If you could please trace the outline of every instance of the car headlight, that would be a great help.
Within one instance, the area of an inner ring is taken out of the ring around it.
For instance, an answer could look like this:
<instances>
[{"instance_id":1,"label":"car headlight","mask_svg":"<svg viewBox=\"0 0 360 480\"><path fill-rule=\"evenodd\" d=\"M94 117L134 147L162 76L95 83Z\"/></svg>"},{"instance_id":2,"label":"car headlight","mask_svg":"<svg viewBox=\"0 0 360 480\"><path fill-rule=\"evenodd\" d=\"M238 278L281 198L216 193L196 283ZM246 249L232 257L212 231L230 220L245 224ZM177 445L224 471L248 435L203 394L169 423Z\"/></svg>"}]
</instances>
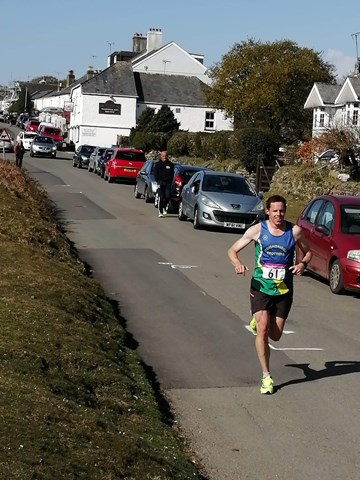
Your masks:
<instances>
[{"instance_id":1,"label":"car headlight","mask_svg":"<svg viewBox=\"0 0 360 480\"><path fill-rule=\"evenodd\" d=\"M204 195L201 195L200 198L200 202L204 204L206 206L212 208L217 208L221 209L222 208L218 205L208 197Z\"/></svg>"},{"instance_id":2,"label":"car headlight","mask_svg":"<svg viewBox=\"0 0 360 480\"><path fill-rule=\"evenodd\" d=\"M263 210L264 208L262 202L260 202L251 210L254 212L258 212Z\"/></svg>"},{"instance_id":3,"label":"car headlight","mask_svg":"<svg viewBox=\"0 0 360 480\"><path fill-rule=\"evenodd\" d=\"M347 258L355 261L360 262L360 250L349 250L347 254Z\"/></svg>"},{"instance_id":4,"label":"car headlight","mask_svg":"<svg viewBox=\"0 0 360 480\"><path fill-rule=\"evenodd\" d=\"M84 161L88 160L88 159L85 155L81 155L81 159Z\"/></svg>"},{"instance_id":5,"label":"car headlight","mask_svg":"<svg viewBox=\"0 0 360 480\"><path fill-rule=\"evenodd\" d=\"M56 150L56 146L54 145L52 148L53 152L54 151Z\"/></svg>"}]
</instances>

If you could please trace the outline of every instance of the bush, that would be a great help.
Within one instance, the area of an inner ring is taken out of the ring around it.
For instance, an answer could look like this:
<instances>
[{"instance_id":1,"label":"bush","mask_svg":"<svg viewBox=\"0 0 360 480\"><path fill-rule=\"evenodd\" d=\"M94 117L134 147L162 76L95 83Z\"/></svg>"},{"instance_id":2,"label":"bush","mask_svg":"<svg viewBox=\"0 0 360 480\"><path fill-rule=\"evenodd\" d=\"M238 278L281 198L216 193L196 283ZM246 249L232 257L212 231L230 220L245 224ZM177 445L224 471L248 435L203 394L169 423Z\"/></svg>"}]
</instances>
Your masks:
<instances>
[{"instance_id":1,"label":"bush","mask_svg":"<svg viewBox=\"0 0 360 480\"><path fill-rule=\"evenodd\" d=\"M183 131L181 132L177 132L172 135L168 142L167 148L170 155L177 156L189 156L189 136L188 132Z\"/></svg>"}]
</instances>

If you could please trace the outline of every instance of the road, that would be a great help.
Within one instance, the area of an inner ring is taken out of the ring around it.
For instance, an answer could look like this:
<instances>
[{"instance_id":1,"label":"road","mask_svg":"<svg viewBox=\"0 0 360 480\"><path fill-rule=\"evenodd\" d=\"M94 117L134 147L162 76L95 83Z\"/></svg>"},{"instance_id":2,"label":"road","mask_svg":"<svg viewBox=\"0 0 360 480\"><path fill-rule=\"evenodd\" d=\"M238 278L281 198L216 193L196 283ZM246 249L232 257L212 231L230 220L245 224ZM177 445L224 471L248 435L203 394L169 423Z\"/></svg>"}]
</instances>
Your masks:
<instances>
[{"instance_id":1,"label":"road","mask_svg":"<svg viewBox=\"0 0 360 480\"><path fill-rule=\"evenodd\" d=\"M59 208L70 239L74 242L79 254L89 265L109 296L118 302L128 330L137 342L139 355L155 373L161 389L192 448L200 457L210 480L264 479L299 480L306 478L322 480L360 479L359 405L360 339L359 296L348 294L341 296L332 295L327 284L309 276L296 278L294 305L282 340L271 348L271 368L277 387L276 394L262 397L259 393L260 371L254 347L254 338L246 327L249 320L249 302L248 293L250 277L236 277L225 253L239 235L235 233L195 230L190 222L179 222L175 216L159 219L153 206L134 198L132 185L108 184L95 175L71 166L71 154L63 153L56 159L24 158L24 167L43 184ZM241 257L251 270L253 263L253 248L249 246Z\"/></svg>"}]
</instances>

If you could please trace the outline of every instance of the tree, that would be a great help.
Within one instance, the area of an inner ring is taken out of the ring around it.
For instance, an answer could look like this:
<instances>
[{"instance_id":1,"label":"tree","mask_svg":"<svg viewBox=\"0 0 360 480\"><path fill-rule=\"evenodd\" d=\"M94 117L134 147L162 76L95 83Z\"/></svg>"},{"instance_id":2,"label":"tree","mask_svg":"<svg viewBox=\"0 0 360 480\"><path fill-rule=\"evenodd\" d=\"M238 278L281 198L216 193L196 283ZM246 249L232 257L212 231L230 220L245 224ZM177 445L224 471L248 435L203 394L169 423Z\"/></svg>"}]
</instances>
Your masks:
<instances>
[{"instance_id":1,"label":"tree","mask_svg":"<svg viewBox=\"0 0 360 480\"><path fill-rule=\"evenodd\" d=\"M234 118L235 128L246 126L264 127L275 133L282 142L289 143L310 136L311 122L311 113L304 110L304 104L314 82L335 83L334 67L321 59L320 53L308 48L299 48L296 43L289 40L263 43L254 39L235 44L229 52L223 56L221 61L211 69L210 75L214 82L212 87L207 94L207 101L215 107L225 110L226 114Z\"/></svg>"},{"instance_id":2,"label":"tree","mask_svg":"<svg viewBox=\"0 0 360 480\"><path fill-rule=\"evenodd\" d=\"M15 112L19 113L24 112L30 113L33 109L33 103L31 99L31 96L26 86L27 85L23 85L20 92L19 93L19 97L17 101L11 104L10 111L11 112Z\"/></svg>"},{"instance_id":3,"label":"tree","mask_svg":"<svg viewBox=\"0 0 360 480\"><path fill-rule=\"evenodd\" d=\"M176 121L174 114L170 108L166 105L163 105L159 110L154 116L149 127L152 132L160 132L168 134L173 132L179 130L180 123Z\"/></svg>"},{"instance_id":4,"label":"tree","mask_svg":"<svg viewBox=\"0 0 360 480\"><path fill-rule=\"evenodd\" d=\"M155 110L153 108L147 107L141 114L138 119L137 124L136 130L138 131L147 132L151 131L151 124L155 114Z\"/></svg>"}]
</instances>

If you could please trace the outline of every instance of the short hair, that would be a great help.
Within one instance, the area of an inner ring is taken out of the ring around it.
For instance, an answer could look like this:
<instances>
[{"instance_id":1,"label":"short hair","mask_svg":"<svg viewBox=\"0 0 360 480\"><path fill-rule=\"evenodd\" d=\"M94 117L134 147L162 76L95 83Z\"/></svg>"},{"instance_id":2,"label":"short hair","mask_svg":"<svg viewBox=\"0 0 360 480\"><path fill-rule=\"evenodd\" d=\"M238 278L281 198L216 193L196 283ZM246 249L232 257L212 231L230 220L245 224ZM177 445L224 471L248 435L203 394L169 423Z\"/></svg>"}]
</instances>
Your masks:
<instances>
[{"instance_id":1,"label":"short hair","mask_svg":"<svg viewBox=\"0 0 360 480\"><path fill-rule=\"evenodd\" d=\"M269 197L266 202L266 208L269 209L270 209L271 205L271 203L275 203L279 202L283 203L283 204L286 210L286 201L284 197L279 195L273 195Z\"/></svg>"}]
</instances>

